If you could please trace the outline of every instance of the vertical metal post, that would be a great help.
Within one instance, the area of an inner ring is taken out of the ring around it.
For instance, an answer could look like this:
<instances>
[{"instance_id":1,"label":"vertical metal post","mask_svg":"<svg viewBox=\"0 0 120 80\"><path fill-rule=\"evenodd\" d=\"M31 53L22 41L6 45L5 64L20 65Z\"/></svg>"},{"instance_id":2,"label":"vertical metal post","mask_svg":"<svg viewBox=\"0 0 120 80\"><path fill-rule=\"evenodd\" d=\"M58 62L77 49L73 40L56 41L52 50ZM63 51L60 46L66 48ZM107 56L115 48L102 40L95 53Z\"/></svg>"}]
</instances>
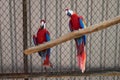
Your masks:
<instances>
[{"instance_id":1,"label":"vertical metal post","mask_svg":"<svg viewBox=\"0 0 120 80\"><path fill-rule=\"evenodd\" d=\"M86 20L87 24L86 24L88 27L89 17L89 0L86 1L87 5L87 10L86 8L87 13ZM88 54L88 37L87 35L87 40L86 51ZM87 61L89 61L88 58ZM86 66L88 66L87 63Z\"/></svg>"},{"instance_id":2,"label":"vertical metal post","mask_svg":"<svg viewBox=\"0 0 120 80\"><path fill-rule=\"evenodd\" d=\"M16 19L17 21L16 16L16 7L15 9L16 5L15 7L16 3L15 5L15 0L13 0L13 4L14 14L14 27L13 32L14 30L14 37L13 35L14 39L14 47L15 45L14 50L14 59L15 63L14 64L15 68L15 72L17 72L18 71L17 66L17 44L16 33L17 35L16 30Z\"/></svg>"},{"instance_id":3,"label":"vertical metal post","mask_svg":"<svg viewBox=\"0 0 120 80\"><path fill-rule=\"evenodd\" d=\"M86 3L87 3L87 7L86 11L87 11L86 21L86 23L87 21L86 26L88 26L89 18L89 0L87 0ZM87 53L86 56L88 53L88 37L87 35L87 39L86 52ZM87 80L87 77L85 77L85 80ZM86 61L87 63L88 59L86 59ZM86 64L86 68L88 65ZM87 56L86 58L88 58Z\"/></svg>"},{"instance_id":4,"label":"vertical metal post","mask_svg":"<svg viewBox=\"0 0 120 80\"><path fill-rule=\"evenodd\" d=\"M23 0L23 48L24 50L27 49L28 44L27 43L27 38L28 40L27 35L27 0ZM28 59L27 55L23 54L24 60L24 69L25 73L28 73ZM25 80L27 80L26 78Z\"/></svg>"},{"instance_id":5,"label":"vertical metal post","mask_svg":"<svg viewBox=\"0 0 120 80\"><path fill-rule=\"evenodd\" d=\"M104 68L105 70L106 58L106 49L107 45L106 47L107 42L106 44L107 40L107 37L106 39L107 35L107 30L105 30L105 45L104 49L105 53L104 54ZM105 18L107 21L108 17L108 1L106 1L106 11L105 15L106 13L106 18Z\"/></svg>"},{"instance_id":6,"label":"vertical metal post","mask_svg":"<svg viewBox=\"0 0 120 80\"><path fill-rule=\"evenodd\" d=\"M118 67L120 67L120 36L119 34L118 36L118 41L119 39L118 48L119 46L118 51ZM117 12L119 13L116 14L120 15L120 1L118 0L117 4L118 3L117 9L118 7L117 11L118 10ZM120 35L120 24L118 25L119 27L119 33ZM119 76L117 76L117 80L119 80L120 78Z\"/></svg>"},{"instance_id":7,"label":"vertical metal post","mask_svg":"<svg viewBox=\"0 0 120 80\"><path fill-rule=\"evenodd\" d=\"M70 43L70 58L71 62L70 60L71 68L72 69L76 70L74 69L76 68L72 66L75 65L76 65L76 55L76 53L74 57L75 59L75 60L71 60L73 59L73 55L74 51L73 50L73 45L75 47L73 44L73 40L71 40ZM74 7L73 1L74 0L71 0L71 8L73 11L73 5ZM74 63L74 64L73 65L73 63Z\"/></svg>"},{"instance_id":8,"label":"vertical metal post","mask_svg":"<svg viewBox=\"0 0 120 80\"><path fill-rule=\"evenodd\" d=\"M101 32L101 45L100 50L101 48L100 53L100 68L103 69L102 64L103 58L103 54L102 56L103 52L103 29ZM101 21L103 21L104 17L104 5L105 1L103 0L102 1L102 16Z\"/></svg>"},{"instance_id":9,"label":"vertical metal post","mask_svg":"<svg viewBox=\"0 0 120 80\"><path fill-rule=\"evenodd\" d=\"M119 30L120 30L120 28L118 29L118 26L120 26L120 25L117 25L116 30L118 30L116 31L116 37L118 37L118 38L116 38L116 41L118 41L118 65L116 65L117 66L120 67L120 35L118 34L118 32L120 33ZM117 15L119 15L120 14L120 11L119 10L120 10L120 1L119 0L117 0ZM119 80L120 77L119 76L117 76L117 80ZM117 54L117 52L115 54ZM119 41L118 40L119 40ZM117 46L117 45L116 45ZM116 59L116 58L115 58Z\"/></svg>"},{"instance_id":10,"label":"vertical metal post","mask_svg":"<svg viewBox=\"0 0 120 80\"><path fill-rule=\"evenodd\" d=\"M92 19L93 11L92 13L93 9L93 0L91 0L90 7L91 12L90 13L90 25L92 25ZM91 52L92 53L91 47L92 45L92 41L91 43L92 39L92 35L90 33L90 44L89 49L90 47L90 54ZM89 70L91 66L91 53L90 55L89 58ZM89 77L89 80L91 80L91 77Z\"/></svg>"},{"instance_id":11,"label":"vertical metal post","mask_svg":"<svg viewBox=\"0 0 120 80\"><path fill-rule=\"evenodd\" d=\"M55 28L56 32L56 39L58 36L58 27L57 29L58 25L58 14L57 16L58 9L57 4L58 6L58 0L56 0L56 5L55 3L56 7L56 13L55 11L56 19L56 23L55 21L56 28L55 26L56 30ZM58 57L59 59L58 53L58 49L59 51L58 46L56 46L56 59L57 71L59 70L58 67L59 66L58 63Z\"/></svg>"},{"instance_id":12,"label":"vertical metal post","mask_svg":"<svg viewBox=\"0 0 120 80\"><path fill-rule=\"evenodd\" d=\"M120 66L116 64L118 63L119 65L119 58L116 62L117 56L117 52L119 53L119 50L118 52L117 50L119 46L118 43L118 39L119 41L118 34L119 33L118 29L119 31L118 26L120 25L117 25L116 28L116 35L115 48L115 59L114 57L115 68L117 68L117 66ZM119 15L119 11L120 3L119 4L120 1L118 0L117 1L117 15ZM118 57L119 55L118 53ZM118 62L117 63L117 61L118 61Z\"/></svg>"},{"instance_id":13,"label":"vertical metal post","mask_svg":"<svg viewBox=\"0 0 120 80\"><path fill-rule=\"evenodd\" d=\"M78 4L78 0L75 0L75 12L79 13L77 11L78 6L77 2Z\"/></svg>"},{"instance_id":14,"label":"vertical metal post","mask_svg":"<svg viewBox=\"0 0 120 80\"><path fill-rule=\"evenodd\" d=\"M2 58L2 38L1 35L2 37L1 33L2 35L1 24L2 23L0 19L0 72L3 73L3 67L2 63L3 65ZM1 15L0 18L1 20Z\"/></svg>"},{"instance_id":15,"label":"vertical metal post","mask_svg":"<svg viewBox=\"0 0 120 80\"><path fill-rule=\"evenodd\" d=\"M61 8L60 6L63 4L59 4L62 2L60 2L61 0L60 1L56 0L56 5L55 3L56 9L56 37L60 36L61 34L61 25L60 27L61 23L61 19L60 21L61 14L61 10L60 12ZM57 46L56 49L57 53L56 51L57 56L56 54L57 58L56 56L57 62L56 61L57 65L57 68L60 72L61 68L61 45ZM59 51L60 54L58 54ZM60 8L60 9L59 10L59 8ZM59 17L58 18L58 16L59 16ZM58 66L59 66L59 67L58 68Z\"/></svg>"},{"instance_id":16,"label":"vertical metal post","mask_svg":"<svg viewBox=\"0 0 120 80\"><path fill-rule=\"evenodd\" d=\"M40 11L39 9L40 13L40 19L42 19L44 14L43 15L44 10L43 12L44 7L43 4L43 0L40 0L39 4L40 2ZM41 71L43 71L43 67L41 67ZM43 80L43 78L40 79ZM47 25L47 24L46 23L46 25Z\"/></svg>"},{"instance_id":17,"label":"vertical metal post","mask_svg":"<svg viewBox=\"0 0 120 80\"><path fill-rule=\"evenodd\" d=\"M46 12L46 0L44 0L44 18L46 21L46 15L47 17Z\"/></svg>"},{"instance_id":18,"label":"vertical metal post","mask_svg":"<svg viewBox=\"0 0 120 80\"><path fill-rule=\"evenodd\" d=\"M32 38L31 40L32 37L31 34L32 36L31 32L32 34L31 29L32 31L31 24L31 0L28 1L29 6L28 4L29 10L29 35L30 45L30 47L32 43L31 42ZM30 72L32 72L32 55L30 55L30 62L29 60L30 64L30 66L29 69L30 67Z\"/></svg>"},{"instance_id":19,"label":"vertical metal post","mask_svg":"<svg viewBox=\"0 0 120 80\"><path fill-rule=\"evenodd\" d=\"M42 11L42 0L40 0L40 19L42 19L43 12Z\"/></svg>"},{"instance_id":20,"label":"vertical metal post","mask_svg":"<svg viewBox=\"0 0 120 80\"><path fill-rule=\"evenodd\" d=\"M119 52L118 57L119 55L118 60L118 65L119 63L118 67L120 67L120 34L119 36L119 40L118 38L119 42L119 43L118 47L119 45L118 54ZM119 0L118 1L118 12L120 12L120 8L119 10L120 4L119 6L120 2ZM118 13L119 14L120 16L120 13ZM119 29L120 31L120 28ZM120 32L119 31L119 33L120 33Z\"/></svg>"},{"instance_id":21,"label":"vertical metal post","mask_svg":"<svg viewBox=\"0 0 120 80\"><path fill-rule=\"evenodd\" d=\"M60 21L59 27L60 25L59 29L60 27L60 35L59 36L63 35L62 34L62 30L61 25L62 27L61 23L62 25L62 16L61 18L62 14L61 11L62 13L62 4L61 0L60 0L60 4L59 5L60 9L60 13L59 14L60 18L59 23ZM60 53L60 55L60 72L61 70L61 64L62 58ZM62 52L62 46L60 44L60 50L59 48L61 54Z\"/></svg>"},{"instance_id":22,"label":"vertical metal post","mask_svg":"<svg viewBox=\"0 0 120 80\"><path fill-rule=\"evenodd\" d=\"M103 62L102 63L103 59L103 35L104 31L102 29L101 34L101 39L100 52L100 69L103 70L103 64L102 66ZM102 16L101 21L103 21L104 17L104 5L105 1L103 0L102 1ZM102 76L99 76L99 79L101 80L102 78Z\"/></svg>"},{"instance_id":23,"label":"vertical metal post","mask_svg":"<svg viewBox=\"0 0 120 80\"><path fill-rule=\"evenodd\" d=\"M13 73L15 68L14 67L14 62L15 64L14 59L14 50L13 52L14 48L14 43L13 39L14 39L13 35L14 35L13 29L13 25L12 22L13 24L12 20L13 22L12 15L12 1L14 0L9 0L9 8L10 6L9 13L10 18L9 16L10 24L10 33L11 45L11 58L10 56L12 63L11 67L12 65L12 71Z\"/></svg>"},{"instance_id":24,"label":"vertical metal post","mask_svg":"<svg viewBox=\"0 0 120 80\"><path fill-rule=\"evenodd\" d=\"M93 0L91 0L91 5L90 3L91 8L90 11L91 9L90 16L90 25L92 25L92 18L93 12L92 14L93 6ZM89 46L90 50L90 54L91 52L92 54L91 45L92 47L92 43L91 40L92 42L92 37L90 33L90 47ZM89 62L90 61L89 65L89 69L90 69L91 63L91 53L90 56L89 60L90 58Z\"/></svg>"}]
</instances>

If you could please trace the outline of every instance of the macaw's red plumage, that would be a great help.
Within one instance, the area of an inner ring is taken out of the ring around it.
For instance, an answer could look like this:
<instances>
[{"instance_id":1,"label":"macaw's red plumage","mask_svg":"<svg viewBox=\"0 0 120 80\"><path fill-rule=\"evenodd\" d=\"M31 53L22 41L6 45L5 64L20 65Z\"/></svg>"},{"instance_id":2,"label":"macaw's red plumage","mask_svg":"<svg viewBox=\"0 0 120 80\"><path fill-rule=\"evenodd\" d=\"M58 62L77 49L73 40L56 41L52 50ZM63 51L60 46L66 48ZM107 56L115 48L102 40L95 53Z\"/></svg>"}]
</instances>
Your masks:
<instances>
[{"instance_id":1,"label":"macaw's red plumage","mask_svg":"<svg viewBox=\"0 0 120 80\"><path fill-rule=\"evenodd\" d=\"M78 16L78 15L74 13L75 14L71 15L70 23L71 25L72 30L77 30L82 28L80 24L79 19L82 19L83 21L83 17L82 16Z\"/></svg>"},{"instance_id":2,"label":"macaw's red plumage","mask_svg":"<svg viewBox=\"0 0 120 80\"><path fill-rule=\"evenodd\" d=\"M80 45L77 41L77 39L75 39L76 44L77 48L77 59L78 63L77 61L78 65L82 71L82 74L85 70L86 58L86 56L85 45L83 41L82 42Z\"/></svg>"},{"instance_id":3,"label":"macaw's red plumage","mask_svg":"<svg viewBox=\"0 0 120 80\"><path fill-rule=\"evenodd\" d=\"M36 37L34 34L33 39L35 45L42 44L46 42L50 41L50 35L48 31L43 27L46 25L41 25L41 26L38 31ZM52 65L49 59L50 59L50 48L39 52L38 51L39 55L40 57L41 55L42 61L42 65L45 67L52 67ZM43 24L43 23L42 22L42 24Z\"/></svg>"},{"instance_id":4,"label":"macaw's red plumage","mask_svg":"<svg viewBox=\"0 0 120 80\"><path fill-rule=\"evenodd\" d=\"M77 61L78 65L82 71L82 74L85 70L86 58L85 43L86 45L86 37L84 34L84 36L77 38L75 38L75 40L77 51ZM83 17L82 16L78 16L75 12L74 14L71 10L69 12L69 10L66 12L69 17L70 17L69 26L70 30L72 31L81 29L85 28L85 23L84 25Z\"/></svg>"},{"instance_id":5,"label":"macaw's red plumage","mask_svg":"<svg viewBox=\"0 0 120 80\"><path fill-rule=\"evenodd\" d=\"M49 35L49 33L46 29L42 29L40 28L37 33L37 43L39 44L43 44L41 43L47 42L46 34Z\"/></svg>"}]
</instances>

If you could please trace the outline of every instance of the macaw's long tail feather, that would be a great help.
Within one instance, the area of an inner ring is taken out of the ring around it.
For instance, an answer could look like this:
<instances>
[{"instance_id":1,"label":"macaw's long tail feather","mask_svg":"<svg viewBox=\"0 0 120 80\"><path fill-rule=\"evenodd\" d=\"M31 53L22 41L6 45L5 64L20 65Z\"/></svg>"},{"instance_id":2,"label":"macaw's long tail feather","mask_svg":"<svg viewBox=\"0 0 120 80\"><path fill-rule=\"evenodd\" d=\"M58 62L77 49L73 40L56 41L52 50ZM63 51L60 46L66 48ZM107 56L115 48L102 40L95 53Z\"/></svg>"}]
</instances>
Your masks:
<instances>
[{"instance_id":1,"label":"macaw's long tail feather","mask_svg":"<svg viewBox=\"0 0 120 80\"><path fill-rule=\"evenodd\" d=\"M45 67L52 67L52 65L50 61L49 62L49 57L50 56L46 55L46 59L44 60L43 65Z\"/></svg>"},{"instance_id":2,"label":"macaw's long tail feather","mask_svg":"<svg viewBox=\"0 0 120 80\"><path fill-rule=\"evenodd\" d=\"M82 71L83 74L85 70L86 58L86 52L84 50L81 54L77 54L78 65Z\"/></svg>"}]
</instances>

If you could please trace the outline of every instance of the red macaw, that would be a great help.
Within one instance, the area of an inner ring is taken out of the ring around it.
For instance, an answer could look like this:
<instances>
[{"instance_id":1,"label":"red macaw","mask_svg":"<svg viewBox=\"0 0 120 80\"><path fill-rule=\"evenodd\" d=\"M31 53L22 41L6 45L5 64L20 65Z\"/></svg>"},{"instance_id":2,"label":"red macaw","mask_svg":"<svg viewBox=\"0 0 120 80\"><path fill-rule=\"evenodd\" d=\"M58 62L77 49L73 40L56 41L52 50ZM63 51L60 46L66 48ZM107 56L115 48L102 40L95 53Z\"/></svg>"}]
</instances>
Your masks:
<instances>
[{"instance_id":1,"label":"red macaw","mask_svg":"<svg viewBox=\"0 0 120 80\"><path fill-rule=\"evenodd\" d=\"M78 66L79 66L83 74L84 70L85 71L86 57L85 44L86 46L86 37L84 34L82 37L76 38L74 39L76 44L77 50L77 61L78 59L77 63L78 61ZM76 13L69 9L66 9L66 13L70 18L69 25L70 31L72 31L82 29L86 27L85 25L85 21L82 16L78 16Z\"/></svg>"},{"instance_id":2,"label":"red macaw","mask_svg":"<svg viewBox=\"0 0 120 80\"><path fill-rule=\"evenodd\" d=\"M40 23L40 27L38 31L36 37L34 34L33 36L33 40L35 45L42 44L46 42L50 41L50 36L49 32L45 29L45 20L41 20ZM45 68L46 70L46 67L52 67L52 65L49 59L50 59L50 47L49 49L43 50L39 52L38 51L39 56L41 56L43 63L42 64Z\"/></svg>"}]
</instances>

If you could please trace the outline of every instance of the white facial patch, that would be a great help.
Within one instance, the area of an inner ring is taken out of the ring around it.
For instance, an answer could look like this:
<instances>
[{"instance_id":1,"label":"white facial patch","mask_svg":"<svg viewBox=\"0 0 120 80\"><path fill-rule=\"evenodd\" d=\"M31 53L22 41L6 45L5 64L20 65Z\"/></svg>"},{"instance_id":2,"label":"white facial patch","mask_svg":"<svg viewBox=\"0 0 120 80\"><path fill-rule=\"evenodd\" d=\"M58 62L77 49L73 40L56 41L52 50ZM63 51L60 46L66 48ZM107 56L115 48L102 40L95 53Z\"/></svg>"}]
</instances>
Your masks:
<instances>
[{"instance_id":1,"label":"white facial patch","mask_svg":"<svg viewBox=\"0 0 120 80\"><path fill-rule=\"evenodd\" d=\"M44 22L42 20L41 25L44 25Z\"/></svg>"},{"instance_id":2,"label":"white facial patch","mask_svg":"<svg viewBox=\"0 0 120 80\"><path fill-rule=\"evenodd\" d=\"M72 10L71 10L67 11L71 13L72 16L73 12Z\"/></svg>"},{"instance_id":3,"label":"white facial patch","mask_svg":"<svg viewBox=\"0 0 120 80\"><path fill-rule=\"evenodd\" d=\"M66 10L65 12L67 15L68 11L68 10Z\"/></svg>"},{"instance_id":4,"label":"white facial patch","mask_svg":"<svg viewBox=\"0 0 120 80\"><path fill-rule=\"evenodd\" d=\"M65 13L69 16L73 14L73 11L71 10L66 10L66 12Z\"/></svg>"}]
</instances>

